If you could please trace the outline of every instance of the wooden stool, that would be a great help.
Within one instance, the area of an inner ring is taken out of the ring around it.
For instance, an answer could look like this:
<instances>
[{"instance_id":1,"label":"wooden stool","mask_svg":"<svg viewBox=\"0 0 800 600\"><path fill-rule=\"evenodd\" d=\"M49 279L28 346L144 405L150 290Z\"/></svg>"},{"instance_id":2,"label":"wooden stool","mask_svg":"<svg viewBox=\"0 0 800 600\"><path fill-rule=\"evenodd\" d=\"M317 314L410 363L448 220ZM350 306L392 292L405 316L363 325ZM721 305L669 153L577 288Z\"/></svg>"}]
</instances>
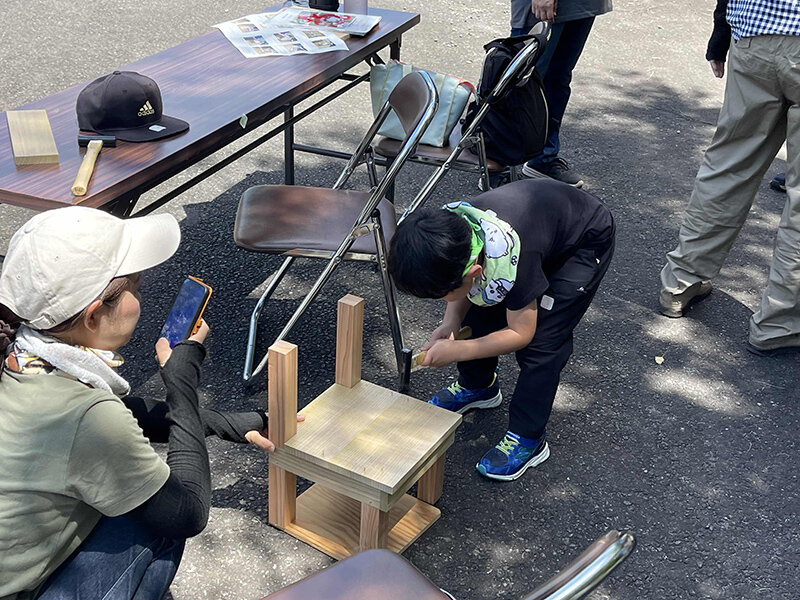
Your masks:
<instances>
[{"instance_id":1,"label":"wooden stool","mask_svg":"<svg viewBox=\"0 0 800 600\"><path fill-rule=\"evenodd\" d=\"M386 548L399 553L406 548L440 516L440 510L432 506L442 494L445 451L453 443L455 430L462 420L460 415L399 393L361 380L361 371L364 300L348 294L338 302L337 321L336 382L303 410L306 420L297 427L297 346L284 341L275 343L268 351L269 436L277 448L269 457L269 522L336 559L341 559L366 549ZM317 483L296 498L296 479L297 475ZM405 493L415 482L419 482L417 499Z\"/></svg>"}]
</instances>

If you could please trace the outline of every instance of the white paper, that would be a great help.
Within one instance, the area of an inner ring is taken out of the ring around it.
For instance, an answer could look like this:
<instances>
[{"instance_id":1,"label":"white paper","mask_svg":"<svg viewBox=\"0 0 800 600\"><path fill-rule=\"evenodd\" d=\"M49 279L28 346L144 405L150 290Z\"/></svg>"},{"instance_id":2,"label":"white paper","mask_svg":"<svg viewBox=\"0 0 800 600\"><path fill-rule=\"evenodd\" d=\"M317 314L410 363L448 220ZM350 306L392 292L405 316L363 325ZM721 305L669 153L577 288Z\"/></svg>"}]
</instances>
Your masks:
<instances>
[{"instance_id":1,"label":"white paper","mask_svg":"<svg viewBox=\"0 0 800 600\"><path fill-rule=\"evenodd\" d=\"M315 54L339 50L348 50L346 43L336 35L320 28L290 27L280 24L275 24L271 18L277 13L259 13L215 25L238 50L247 58L257 58L267 56L287 56L297 54Z\"/></svg>"},{"instance_id":2,"label":"white paper","mask_svg":"<svg viewBox=\"0 0 800 600\"><path fill-rule=\"evenodd\" d=\"M275 13L264 13L272 15L270 20L272 24L294 27L312 27L325 30L330 30L357 36L363 36L370 32L380 21L381 17L372 15L322 11L297 7L286 7Z\"/></svg>"}]
</instances>

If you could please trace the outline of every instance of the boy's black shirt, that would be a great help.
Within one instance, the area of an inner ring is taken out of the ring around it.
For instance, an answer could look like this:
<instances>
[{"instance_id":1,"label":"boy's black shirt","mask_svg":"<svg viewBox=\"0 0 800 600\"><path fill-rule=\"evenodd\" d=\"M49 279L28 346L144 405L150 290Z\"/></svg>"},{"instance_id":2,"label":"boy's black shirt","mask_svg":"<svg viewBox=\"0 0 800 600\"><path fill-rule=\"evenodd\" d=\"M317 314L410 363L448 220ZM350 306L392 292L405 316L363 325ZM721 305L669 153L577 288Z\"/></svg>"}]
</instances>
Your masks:
<instances>
[{"instance_id":1,"label":"boy's black shirt","mask_svg":"<svg viewBox=\"0 0 800 600\"><path fill-rule=\"evenodd\" d=\"M503 302L508 310L519 310L541 297L549 287L548 277L579 249L591 249L600 254L614 243L614 223L610 212L598 198L587 192L550 179L529 179L514 182L484 193L468 202L479 209L494 211L500 219L509 223L516 231L520 239L521 251L515 284Z\"/></svg>"}]
</instances>

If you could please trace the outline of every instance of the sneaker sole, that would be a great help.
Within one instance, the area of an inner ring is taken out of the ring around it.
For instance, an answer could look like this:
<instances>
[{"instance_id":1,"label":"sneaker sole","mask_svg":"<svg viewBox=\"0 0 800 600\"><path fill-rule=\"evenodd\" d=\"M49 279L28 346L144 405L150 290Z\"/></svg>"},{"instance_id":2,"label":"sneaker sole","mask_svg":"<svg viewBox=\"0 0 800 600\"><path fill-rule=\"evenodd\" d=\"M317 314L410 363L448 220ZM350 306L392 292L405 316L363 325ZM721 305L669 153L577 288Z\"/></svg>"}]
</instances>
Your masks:
<instances>
[{"instance_id":1,"label":"sneaker sole","mask_svg":"<svg viewBox=\"0 0 800 600\"><path fill-rule=\"evenodd\" d=\"M659 312L663 315L670 318L682 318L693 305L709 296L713 290L713 288L706 293L697 295L690 299L686 306L683 309L677 310L665 307L659 303Z\"/></svg>"},{"instance_id":2,"label":"sneaker sole","mask_svg":"<svg viewBox=\"0 0 800 600\"><path fill-rule=\"evenodd\" d=\"M752 354L763 357L774 357L785 356L800 353L800 346L790 346L778 347L770 349L762 349L748 342L746 344L746 349Z\"/></svg>"},{"instance_id":3,"label":"sneaker sole","mask_svg":"<svg viewBox=\"0 0 800 600\"><path fill-rule=\"evenodd\" d=\"M527 469L534 467L542 463L550 457L549 445L546 441L545 443L544 449L538 454L532 457L516 473L508 475L497 475L488 473L484 473L477 469L480 463L476 463L476 470L485 477L496 480L505 481L512 481L517 479L523 475Z\"/></svg>"},{"instance_id":4,"label":"sneaker sole","mask_svg":"<svg viewBox=\"0 0 800 600\"><path fill-rule=\"evenodd\" d=\"M522 166L521 173L522 171L523 176L533 179L540 178L555 179L530 167L526 164ZM568 183L566 184L576 188L582 188L584 184L583 180L579 180L578 182L573 184Z\"/></svg>"},{"instance_id":5,"label":"sneaker sole","mask_svg":"<svg viewBox=\"0 0 800 600\"><path fill-rule=\"evenodd\" d=\"M459 414L463 414L469 410L474 409L485 409L497 407L502 403L502 395L501 391L498 391L497 395L489 399L470 403L461 408L456 411Z\"/></svg>"}]
</instances>

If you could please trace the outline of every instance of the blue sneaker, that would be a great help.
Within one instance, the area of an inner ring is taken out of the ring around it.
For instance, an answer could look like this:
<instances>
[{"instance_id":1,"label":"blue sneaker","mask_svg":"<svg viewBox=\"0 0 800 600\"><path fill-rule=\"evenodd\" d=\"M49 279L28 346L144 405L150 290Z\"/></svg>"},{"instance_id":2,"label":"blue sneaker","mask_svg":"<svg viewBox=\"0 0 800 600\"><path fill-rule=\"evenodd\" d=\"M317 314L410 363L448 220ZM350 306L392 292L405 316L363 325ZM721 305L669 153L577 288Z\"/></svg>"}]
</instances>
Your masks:
<instances>
[{"instance_id":1,"label":"blue sneaker","mask_svg":"<svg viewBox=\"0 0 800 600\"><path fill-rule=\"evenodd\" d=\"M492 408L500 405L502 401L502 396L497 379L496 372L490 387L471 390L462 387L457 381L446 388L439 390L429 402L434 405L461 414L473 408Z\"/></svg>"},{"instance_id":2,"label":"blue sneaker","mask_svg":"<svg viewBox=\"0 0 800 600\"><path fill-rule=\"evenodd\" d=\"M508 430L504 438L493 448L488 451L476 465L476 469L484 476L495 480L510 481L519 478L528 468L533 467L545 461L550 455L549 447L544 434L540 439L524 438Z\"/></svg>"}]
</instances>

